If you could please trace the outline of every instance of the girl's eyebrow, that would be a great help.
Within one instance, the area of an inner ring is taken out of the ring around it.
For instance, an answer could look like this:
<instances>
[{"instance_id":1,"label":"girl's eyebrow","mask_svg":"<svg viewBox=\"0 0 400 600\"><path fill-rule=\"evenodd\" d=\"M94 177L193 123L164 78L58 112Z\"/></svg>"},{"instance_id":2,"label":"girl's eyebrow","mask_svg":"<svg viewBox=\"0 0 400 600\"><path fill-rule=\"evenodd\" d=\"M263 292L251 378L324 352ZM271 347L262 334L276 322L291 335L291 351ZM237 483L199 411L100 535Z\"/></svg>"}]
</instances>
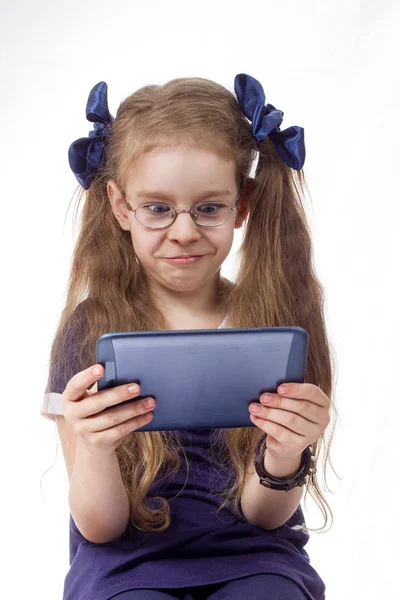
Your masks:
<instances>
[{"instance_id":1,"label":"girl's eyebrow","mask_svg":"<svg viewBox=\"0 0 400 600\"><path fill-rule=\"evenodd\" d=\"M135 193L136 197L147 198L152 199L156 198L158 199L162 199L166 201L173 201L173 198L164 192L158 191L150 191L142 190ZM231 194L230 190L208 190L201 195L198 199L201 200L209 197L222 196L226 196Z\"/></svg>"}]
</instances>

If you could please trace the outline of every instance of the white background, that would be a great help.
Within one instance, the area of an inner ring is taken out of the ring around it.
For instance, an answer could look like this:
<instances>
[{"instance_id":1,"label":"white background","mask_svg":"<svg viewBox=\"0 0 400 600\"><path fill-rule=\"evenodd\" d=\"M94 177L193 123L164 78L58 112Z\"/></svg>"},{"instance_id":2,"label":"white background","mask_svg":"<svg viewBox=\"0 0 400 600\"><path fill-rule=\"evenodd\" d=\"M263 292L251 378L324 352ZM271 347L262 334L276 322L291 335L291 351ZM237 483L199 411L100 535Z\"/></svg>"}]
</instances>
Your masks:
<instances>
[{"instance_id":1,"label":"white background","mask_svg":"<svg viewBox=\"0 0 400 600\"><path fill-rule=\"evenodd\" d=\"M245 72L261 81L268 101L284 112L283 129L292 125L304 126L307 156L304 168L311 196L305 201L313 236L315 266L326 293L325 310L329 334L338 359L337 402L340 416L331 453L338 479L328 465L328 491L324 491L335 517L333 528L327 533L313 534L307 548L313 565L327 585L326 600L393 600L399 597L398 580L400 518L398 508L399 449L398 445L399 409L399 214L399 107L400 5L394 1L259 1L147 2L116 0L111 4L80 0L1 2L1 212L3 341L1 458L2 462L2 597L61 599L64 578L69 567L67 480L60 444L56 453L56 426L39 415L47 374L50 344L63 305L73 246L72 209L66 210L78 184L68 165L67 150L73 140L87 135L93 126L84 118L88 93L99 80L107 81L110 112L114 115L121 100L141 86L184 76L208 77L233 90L234 75ZM310 496L305 514L309 528L321 526L322 515ZM234 279L233 260L226 260L222 274ZM239 246L241 231L237 231L233 251Z\"/></svg>"}]
</instances>

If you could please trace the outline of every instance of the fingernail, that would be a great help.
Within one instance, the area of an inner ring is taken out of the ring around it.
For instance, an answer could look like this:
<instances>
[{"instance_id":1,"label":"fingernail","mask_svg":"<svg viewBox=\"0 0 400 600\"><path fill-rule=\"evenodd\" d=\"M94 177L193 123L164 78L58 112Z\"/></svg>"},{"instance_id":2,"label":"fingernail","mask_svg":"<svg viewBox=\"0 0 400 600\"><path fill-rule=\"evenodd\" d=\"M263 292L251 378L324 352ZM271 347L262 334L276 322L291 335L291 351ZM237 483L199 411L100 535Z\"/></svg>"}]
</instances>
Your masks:
<instances>
[{"instance_id":1,"label":"fingernail","mask_svg":"<svg viewBox=\"0 0 400 600\"><path fill-rule=\"evenodd\" d=\"M261 400L266 403L268 403L272 402L272 395L267 393L266 393L262 395Z\"/></svg>"},{"instance_id":2,"label":"fingernail","mask_svg":"<svg viewBox=\"0 0 400 600\"><path fill-rule=\"evenodd\" d=\"M278 389L278 393L283 394L287 393L288 389L288 387L286 386L280 386Z\"/></svg>"},{"instance_id":3,"label":"fingernail","mask_svg":"<svg viewBox=\"0 0 400 600\"><path fill-rule=\"evenodd\" d=\"M97 375L101 375L102 371L103 370L99 367L96 367L93 371L94 375L99 376Z\"/></svg>"}]
</instances>

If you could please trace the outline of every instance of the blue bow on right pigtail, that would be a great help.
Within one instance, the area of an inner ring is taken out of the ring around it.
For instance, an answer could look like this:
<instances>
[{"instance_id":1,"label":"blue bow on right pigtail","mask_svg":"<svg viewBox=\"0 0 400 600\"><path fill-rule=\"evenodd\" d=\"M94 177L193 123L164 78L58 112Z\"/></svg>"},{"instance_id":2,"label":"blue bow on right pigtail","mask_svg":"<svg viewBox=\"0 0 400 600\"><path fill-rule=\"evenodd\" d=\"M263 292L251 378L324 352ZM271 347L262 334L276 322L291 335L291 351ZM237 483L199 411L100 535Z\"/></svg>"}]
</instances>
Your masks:
<instances>
[{"instance_id":1,"label":"blue bow on right pigtail","mask_svg":"<svg viewBox=\"0 0 400 600\"><path fill-rule=\"evenodd\" d=\"M242 73L235 76L234 89L240 106L244 114L252 123L253 136L260 142L267 134L274 144L281 159L290 167L296 170L300 170L304 165L306 153L304 139L304 128L297 126L292 126L282 131L280 129L284 113L270 104L265 105L265 96L263 88L257 80L249 75Z\"/></svg>"}]
</instances>

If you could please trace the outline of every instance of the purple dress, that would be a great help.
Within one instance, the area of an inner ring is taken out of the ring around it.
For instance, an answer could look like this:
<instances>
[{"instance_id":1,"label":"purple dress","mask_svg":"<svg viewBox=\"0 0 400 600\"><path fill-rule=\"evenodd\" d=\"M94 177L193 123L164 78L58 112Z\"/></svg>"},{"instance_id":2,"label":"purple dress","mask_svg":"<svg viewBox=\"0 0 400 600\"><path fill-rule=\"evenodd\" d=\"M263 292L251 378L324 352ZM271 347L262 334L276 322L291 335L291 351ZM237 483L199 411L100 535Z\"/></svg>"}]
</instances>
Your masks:
<instances>
[{"instance_id":1,"label":"purple dress","mask_svg":"<svg viewBox=\"0 0 400 600\"><path fill-rule=\"evenodd\" d=\"M82 536L70 514L70 569L65 579L63 600L108 600L114 595L130 589L186 588L224 582L254 574L269 573L284 576L294 581L310 600L324 600L325 584L311 565L309 557L304 547L310 537L304 527L304 516L300 505L292 517L281 527L272 531L250 524L244 517L237 519L229 509L215 512L221 501L217 493L229 482L229 475L215 470L210 459L210 438L214 429L181 431L189 466L189 475L184 458L179 471L161 486L154 481L149 493L149 498L160 495L168 499L171 509L171 525L167 531L160 533L143 532L129 527L129 533L116 542L101 544L92 543ZM151 505L158 508L158 501L153 500ZM177 495L186 482L184 491Z\"/></svg>"}]
</instances>

